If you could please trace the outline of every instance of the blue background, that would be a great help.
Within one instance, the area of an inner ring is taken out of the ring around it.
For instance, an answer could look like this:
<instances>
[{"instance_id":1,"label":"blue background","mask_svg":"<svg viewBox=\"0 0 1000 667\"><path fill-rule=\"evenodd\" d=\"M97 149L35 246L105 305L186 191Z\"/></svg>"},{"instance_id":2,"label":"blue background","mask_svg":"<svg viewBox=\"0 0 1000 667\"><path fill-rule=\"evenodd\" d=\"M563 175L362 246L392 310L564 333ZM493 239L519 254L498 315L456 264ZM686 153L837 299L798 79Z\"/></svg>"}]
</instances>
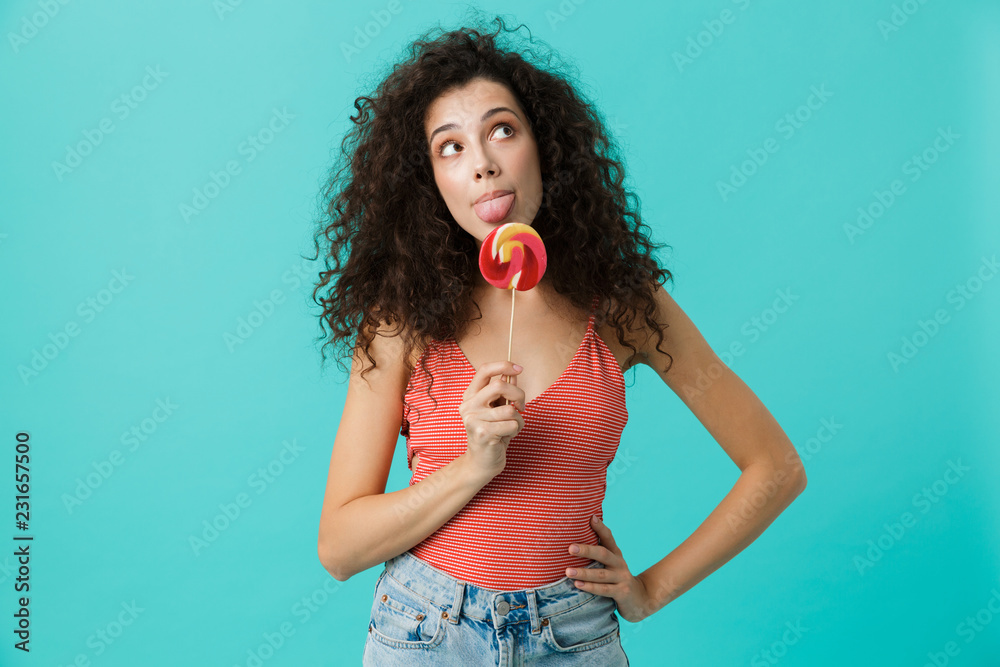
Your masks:
<instances>
[{"instance_id":1,"label":"blue background","mask_svg":"<svg viewBox=\"0 0 1000 667\"><path fill-rule=\"evenodd\" d=\"M378 567L337 583L317 561L316 539L329 458L346 392L346 376L333 362L320 366L318 308L308 299L318 267L307 261L322 186L358 95L366 93L412 38L438 22L457 27L466 5L401 0L395 15L387 3L247 2L223 10L214 2L52 2L4 2L0 107L0 279L5 287L0 384L2 403L4 545L0 550L0 664L70 665L81 655L95 665L244 665L282 625L293 630L265 665L359 665ZM716 0L704 3L517 1L499 7L572 62L625 152L628 175L655 240L673 246L660 257L676 277L671 292L713 347L770 409L804 459L810 486L753 544L680 598L640 624L622 623L622 641L633 665L901 665L1000 665L1000 550L997 387L1000 284L990 266L1000 251L1000 7L994 2L845 1L833 4ZM627 373L630 420L609 477L604 517L636 574L685 541L731 488L740 472L685 406L649 367ZM14 442L19 430L31 438L31 655L14 650ZM239 497L250 501L211 542L195 549L189 540L234 505ZM400 439L387 491L407 485L404 442ZM224 183L196 214L184 215L214 173ZM355 54L343 51L367 26L372 35ZM67 170L70 147L97 143ZM796 297L783 313L771 310L781 290ZM256 309L249 338L230 339ZM854 230L861 207L874 212L871 222ZM744 164L770 140L766 162ZM946 473L951 461L968 468L959 478ZM891 528L907 511L915 520L901 530ZM881 558L859 566L880 543ZM231 160L239 172L219 177ZM792 133L785 114L800 115Z\"/></svg>"}]
</instances>

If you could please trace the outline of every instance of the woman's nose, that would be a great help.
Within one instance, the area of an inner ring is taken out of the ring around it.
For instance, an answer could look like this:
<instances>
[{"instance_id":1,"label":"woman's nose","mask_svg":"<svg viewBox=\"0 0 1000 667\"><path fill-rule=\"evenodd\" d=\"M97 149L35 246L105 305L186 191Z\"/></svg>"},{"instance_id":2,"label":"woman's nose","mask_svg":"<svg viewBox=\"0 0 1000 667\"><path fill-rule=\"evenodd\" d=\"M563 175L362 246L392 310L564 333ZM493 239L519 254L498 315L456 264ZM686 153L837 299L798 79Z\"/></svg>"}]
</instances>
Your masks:
<instances>
[{"instance_id":1,"label":"woman's nose","mask_svg":"<svg viewBox=\"0 0 1000 667\"><path fill-rule=\"evenodd\" d=\"M487 150L481 148L477 149L471 149L477 151L474 162L476 175L477 179L481 179L485 175L496 176L499 172L498 166Z\"/></svg>"}]
</instances>

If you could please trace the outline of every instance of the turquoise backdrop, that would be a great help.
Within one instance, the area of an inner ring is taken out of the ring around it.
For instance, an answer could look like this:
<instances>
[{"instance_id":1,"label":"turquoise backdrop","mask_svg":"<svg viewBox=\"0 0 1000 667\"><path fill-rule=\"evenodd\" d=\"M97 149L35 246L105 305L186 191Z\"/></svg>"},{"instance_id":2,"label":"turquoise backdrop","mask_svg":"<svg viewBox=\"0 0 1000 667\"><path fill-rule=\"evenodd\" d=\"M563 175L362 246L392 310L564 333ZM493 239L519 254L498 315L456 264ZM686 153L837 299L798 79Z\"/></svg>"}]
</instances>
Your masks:
<instances>
[{"instance_id":1,"label":"turquoise backdrop","mask_svg":"<svg viewBox=\"0 0 1000 667\"><path fill-rule=\"evenodd\" d=\"M412 38L436 24L457 28L470 5L446 2L78 2L40 0L2 3L0 60L0 278L5 290L0 371L3 529L0 533L0 663L6 666L359 665L378 567L339 583L320 566L315 545L327 468L345 397L346 376L333 361L320 365L318 309L309 298L318 267L307 260L322 186L358 95L366 93ZM1000 305L1000 4L988 1L848 0L836 3L742 0L680 3L516 0L478 6L522 23L573 66L623 148L629 182L675 281L670 291L724 361L755 391L800 450L809 487L754 543L683 596L640 624L622 623L622 641L633 666L1000 665L1000 472L998 400ZM681 401L649 367L627 373L629 422L608 479L605 518L635 573L649 567L687 539L733 486L740 471ZM29 596L30 654L15 648L19 597ZM403 489L409 479L401 437L387 490ZM28 476L15 481L18 433L27 433ZM17 528L16 504L26 488L30 512L26 528ZM16 548L31 545L28 568L20 572Z\"/></svg>"}]
</instances>

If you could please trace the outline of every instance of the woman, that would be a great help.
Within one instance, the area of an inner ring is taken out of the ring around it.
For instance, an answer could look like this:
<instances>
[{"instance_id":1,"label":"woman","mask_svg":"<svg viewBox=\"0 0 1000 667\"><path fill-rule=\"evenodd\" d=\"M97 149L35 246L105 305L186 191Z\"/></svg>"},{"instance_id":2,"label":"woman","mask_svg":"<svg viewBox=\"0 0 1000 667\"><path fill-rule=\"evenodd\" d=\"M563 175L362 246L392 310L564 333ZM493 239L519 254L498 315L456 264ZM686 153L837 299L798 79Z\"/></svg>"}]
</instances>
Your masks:
<instances>
[{"instance_id":1,"label":"woman","mask_svg":"<svg viewBox=\"0 0 1000 667\"><path fill-rule=\"evenodd\" d=\"M691 321L661 286L672 274L659 267L623 184L624 173L598 115L563 77L502 43L507 29L499 18L497 32L465 29L417 40L407 61L396 65L372 96L357 98L358 115L344 145L345 162L327 186L329 222L322 231L328 264L314 293L334 342L354 340L350 385L334 445L319 529L318 557L338 581L385 562L375 590L364 664L515 664L528 659L600 665L628 665L619 637L618 615L633 623L645 619L707 576L754 540L805 486L805 473L791 443L761 402L716 356ZM607 465L613 460L626 419L623 372L639 363L649 365L680 396L743 472L732 491L681 546L643 572L633 575L609 528L600 521ZM477 267L478 249L491 229L508 222L531 224L545 242L549 267L536 287L517 294L511 361L507 361L511 293L488 285ZM411 481L406 489L384 493L398 434L406 435Z\"/></svg>"}]
</instances>

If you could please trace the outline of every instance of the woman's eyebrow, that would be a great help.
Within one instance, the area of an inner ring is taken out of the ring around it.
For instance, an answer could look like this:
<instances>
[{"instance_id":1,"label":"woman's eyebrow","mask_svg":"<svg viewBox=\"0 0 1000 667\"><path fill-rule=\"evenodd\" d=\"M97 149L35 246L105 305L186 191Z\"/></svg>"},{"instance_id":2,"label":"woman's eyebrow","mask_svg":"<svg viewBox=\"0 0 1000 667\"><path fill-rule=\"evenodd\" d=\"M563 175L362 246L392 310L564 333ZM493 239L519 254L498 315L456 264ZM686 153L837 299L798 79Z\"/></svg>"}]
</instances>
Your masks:
<instances>
[{"instance_id":1,"label":"woman's eyebrow","mask_svg":"<svg viewBox=\"0 0 1000 667\"><path fill-rule=\"evenodd\" d=\"M490 109L483 114L479 122L485 122L490 117L502 111L507 111L511 113L520 120L520 118L515 111L507 107L499 106ZM449 123L439 127L432 132L427 142L432 142L435 135L443 131L454 129L458 129L460 126L454 123Z\"/></svg>"}]
</instances>

